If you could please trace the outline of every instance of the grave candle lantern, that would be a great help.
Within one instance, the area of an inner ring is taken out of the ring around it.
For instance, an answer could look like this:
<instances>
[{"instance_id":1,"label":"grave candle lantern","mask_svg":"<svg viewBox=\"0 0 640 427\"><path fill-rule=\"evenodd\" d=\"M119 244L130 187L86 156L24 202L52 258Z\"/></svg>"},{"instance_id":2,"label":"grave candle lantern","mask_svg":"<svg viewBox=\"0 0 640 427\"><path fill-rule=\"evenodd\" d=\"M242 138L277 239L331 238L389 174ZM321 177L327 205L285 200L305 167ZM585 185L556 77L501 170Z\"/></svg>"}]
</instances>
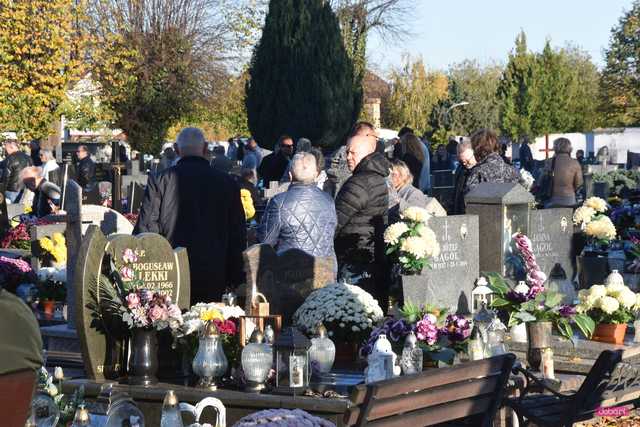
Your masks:
<instances>
[{"instance_id":1,"label":"grave candle lantern","mask_svg":"<svg viewBox=\"0 0 640 427\"><path fill-rule=\"evenodd\" d=\"M472 290L473 302L473 312L478 312L480 309L483 303L487 306L490 306L493 300L493 294L490 288L489 288L487 280L483 277L480 277L476 283L476 287Z\"/></svg>"},{"instance_id":2,"label":"grave candle lantern","mask_svg":"<svg viewBox=\"0 0 640 427\"><path fill-rule=\"evenodd\" d=\"M274 352L276 372L276 393L294 394L297 389L303 390L307 388L309 384L309 350L312 343L297 329L292 327L284 330L278 336L274 343Z\"/></svg>"},{"instance_id":3,"label":"grave candle lantern","mask_svg":"<svg viewBox=\"0 0 640 427\"><path fill-rule=\"evenodd\" d=\"M264 383L272 366L273 360L273 352L271 346L265 343L263 334L259 330L255 330L252 334L248 345L245 346L241 355L242 369L247 380L247 384L245 390L252 392L258 392L264 389Z\"/></svg>"},{"instance_id":4,"label":"grave candle lantern","mask_svg":"<svg viewBox=\"0 0 640 427\"><path fill-rule=\"evenodd\" d=\"M224 353L220 339L220 336L213 322L207 322L199 339L198 351L193 361L192 366L194 372L200 379L198 386L202 388L206 388L210 390L217 390L216 380L224 375L228 366L228 362Z\"/></svg>"}]
</instances>

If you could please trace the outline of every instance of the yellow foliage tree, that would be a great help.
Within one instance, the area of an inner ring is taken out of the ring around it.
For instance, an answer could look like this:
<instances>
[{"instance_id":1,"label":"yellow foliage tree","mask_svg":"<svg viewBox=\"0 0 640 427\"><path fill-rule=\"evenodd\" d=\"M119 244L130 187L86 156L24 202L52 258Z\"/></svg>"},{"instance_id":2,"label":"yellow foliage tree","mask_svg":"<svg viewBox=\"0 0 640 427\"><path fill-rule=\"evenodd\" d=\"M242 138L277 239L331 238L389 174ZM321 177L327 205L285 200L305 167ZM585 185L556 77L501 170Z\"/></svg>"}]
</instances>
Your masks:
<instances>
[{"instance_id":1,"label":"yellow foliage tree","mask_svg":"<svg viewBox=\"0 0 640 427\"><path fill-rule=\"evenodd\" d=\"M382 116L383 126L396 129L406 125L413 128L416 133L423 133L430 130L429 119L432 111L439 101L448 98L448 79L442 72L426 70L423 60L419 58L414 61L409 57L405 56L402 67L392 70L390 75L391 91L388 102L383 107Z\"/></svg>"},{"instance_id":2,"label":"yellow foliage tree","mask_svg":"<svg viewBox=\"0 0 640 427\"><path fill-rule=\"evenodd\" d=\"M79 42L74 26L77 21L71 18L76 16L76 6L73 0L45 0L9 1L3 0L0 9L0 122L4 131L17 131L19 138L44 138L50 131L52 122L57 119L56 110L65 97L65 91L72 76L80 70L75 59Z\"/></svg>"}]
</instances>

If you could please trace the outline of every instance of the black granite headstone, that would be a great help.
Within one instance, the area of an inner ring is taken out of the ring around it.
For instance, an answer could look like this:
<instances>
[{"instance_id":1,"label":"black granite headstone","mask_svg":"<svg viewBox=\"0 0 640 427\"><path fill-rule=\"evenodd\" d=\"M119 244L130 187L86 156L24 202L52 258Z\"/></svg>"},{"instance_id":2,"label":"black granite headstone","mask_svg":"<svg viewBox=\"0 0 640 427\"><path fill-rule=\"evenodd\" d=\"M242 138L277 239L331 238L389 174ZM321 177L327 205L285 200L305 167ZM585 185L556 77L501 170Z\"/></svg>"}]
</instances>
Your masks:
<instances>
[{"instance_id":1,"label":"black granite headstone","mask_svg":"<svg viewBox=\"0 0 640 427\"><path fill-rule=\"evenodd\" d=\"M127 194L128 209L127 209L129 213L138 213L140 209L142 202L145 190L144 186L136 182L131 182L128 187Z\"/></svg>"}]
</instances>

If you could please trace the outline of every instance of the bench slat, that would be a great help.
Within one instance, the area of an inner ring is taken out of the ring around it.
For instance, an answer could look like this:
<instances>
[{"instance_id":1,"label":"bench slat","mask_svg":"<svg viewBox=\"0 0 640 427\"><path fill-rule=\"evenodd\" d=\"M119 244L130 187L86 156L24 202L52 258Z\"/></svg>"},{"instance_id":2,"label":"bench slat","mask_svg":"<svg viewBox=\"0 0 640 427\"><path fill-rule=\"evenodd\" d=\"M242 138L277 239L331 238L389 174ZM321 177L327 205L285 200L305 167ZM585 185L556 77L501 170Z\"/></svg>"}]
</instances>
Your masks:
<instances>
[{"instance_id":1,"label":"bench slat","mask_svg":"<svg viewBox=\"0 0 640 427\"><path fill-rule=\"evenodd\" d=\"M504 359L500 357L493 357L485 360L473 362L472 367L463 364L448 368L441 368L432 371L415 374L414 375L402 376L379 383L374 391L373 398L378 399L382 399L395 396L399 394L409 393L414 391L437 387L442 385L490 376L500 375L502 371L504 363Z\"/></svg>"},{"instance_id":2,"label":"bench slat","mask_svg":"<svg viewBox=\"0 0 640 427\"><path fill-rule=\"evenodd\" d=\"M500 379L497 375L492 377L475 380L470 380L465 384L456 383L412 393L395 396L391 398L380 400L376 399L371 402L371 409L367 418L369 421L402 413L408 413L416 408L427 408L442 404L472 397L481 397L494 392Z\"/></svg>"},{"instance_id":3,"label":"bench slat","mask_svg":"<svg viewBox=\"0 0 640 427\"><path fill-rule=\"evenodd\" d=\"M369 422L365 425L372 427L402 427L429 426L447 421L463 418L471 415L487 411L491 405L493 396L484 396L486 397L462 400L412 412L408 414L394 416Z\"/></svg>"}]
</instances>

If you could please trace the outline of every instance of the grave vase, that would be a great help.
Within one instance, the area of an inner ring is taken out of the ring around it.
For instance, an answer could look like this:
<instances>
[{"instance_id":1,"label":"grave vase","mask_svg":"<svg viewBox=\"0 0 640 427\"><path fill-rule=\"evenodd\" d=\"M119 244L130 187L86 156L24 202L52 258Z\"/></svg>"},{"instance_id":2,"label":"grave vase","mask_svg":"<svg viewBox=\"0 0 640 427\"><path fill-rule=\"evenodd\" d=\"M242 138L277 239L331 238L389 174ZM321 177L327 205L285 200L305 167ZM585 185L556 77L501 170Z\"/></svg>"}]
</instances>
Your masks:
<instances>
[{"instance_id":1,"label":"grave vase","mask_svg":"<svg viewBox=\"0 0 640 427\"><path fill-rule=\"evenodd\" d=\"M158 370L158 347L157 334L154 329L149 329L137 328L133 330L131 341L131 354L129 362L129 384L134 385L142 385L147 386L152 385L158 382L156 374Z\"/></svg>"},{"instance_id":2,"label":"grave vase","mask_svg":"<svg viewBox=\"0 0 640 427\"><path fill-rule=\"evenodd\" d=\"M528 349L527 356L527 363L535 370L539 370L541 361L542 350L552 347L552 322L527 322Z\"/></svg>"},{"instance_id":3,"label":"grave vase","mask_svg":"<svg viewBox=\"0 0 640 427\"><path fill-rule=\"evenodd\" d=\"M587 289L595 284L603 284L609 272L609 261L607 252L601 250L589 248L586 248L581 255L577 257L577 263L579 283L579 289Z\"/></svg>"},{"instance_id":4,"label":"grave vase","mask_svg":"<svg viewBox=\"0 0 640 427\"><path fill-rule=\"evenodd\" d=\"M591 340L615 344L623 344L627 328L627 324L598 324L595 329Z\"/></svg>"}]
</instances>

